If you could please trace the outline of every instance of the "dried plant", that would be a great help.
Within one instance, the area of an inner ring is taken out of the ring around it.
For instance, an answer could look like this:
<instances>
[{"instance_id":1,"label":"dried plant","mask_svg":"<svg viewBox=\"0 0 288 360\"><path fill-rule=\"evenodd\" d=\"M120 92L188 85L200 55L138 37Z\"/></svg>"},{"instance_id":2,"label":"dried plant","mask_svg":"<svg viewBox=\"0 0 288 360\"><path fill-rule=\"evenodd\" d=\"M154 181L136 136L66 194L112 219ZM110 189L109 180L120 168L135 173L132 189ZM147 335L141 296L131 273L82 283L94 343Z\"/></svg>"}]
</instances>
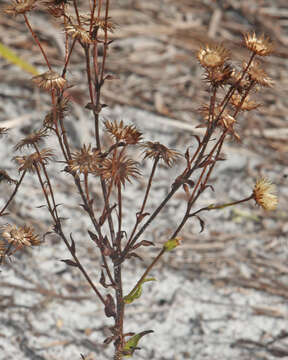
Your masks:
<instances>
[{"instance_id":1,"label":"dried plant","mask_svg":"<svg viewBox=\"0 0 288 360\"><path fill-rule=\"evenodd\" d=\"M0 170L0 177L14 187L10 197L0 213L3 218L7 215L6 210L21 186L28 171L36 175L50 215L54 233L64 241L71 258L63 261L69 266L76 267L84 276L98 300L103 304L104 316L112 319L111 335L104 342L114 344L114 360L119 360L126 356L131 356L138 348L138 341L153 330L145 330L135 334L124 328L124 309L141 296L142 284L153 279L146 276L165 253L180 245L181 231L187 222L200 219L201 227L205 225L199 217L200 212L215 210L253 200L265 210L274 210L278 204L274 186L266 179L260 179L247 197L234 202L197 208L197 200L210 185L210 179L217 162L223 159L221 153L224 143L230 135L240 141L240 136L236 131L239 114L257 109L261 105L253 100L253 95L261 87L273 86L273 82L260 65L259 58L270 55L273 50L273 43L263 35L258 37L255 33L245 34L243 43L249 51L249 58L243 62L241 71L235 69L231 59L233 54L221 44L207 44L200 48L197 57L204 72L203 86L208 87L209 99L200 109L205 129L204 137L194 136L196 144L191 144L183 156L186 164L171 185L170 190L150 215L146 208L157 169L161 161L169 168L178 161L181 153L158 142L143 141L141 132L133 125L110 120L104 121L104 132L111 137L112 145L107 146L100 134L100 114L103 107L101 92L106 80L112 78L104 71L110 44L109 33L118 30L109 15L109 1L90 0L90 13L82 13L76 1L52 0L41 2L47 12L61 24L65 35L65 56L61 71L54 71L38 37L31 27L27 14L37 8L39 3L33 0L12 1L5 11L8 15L21 15L38 46L48 70L32 79L36 85L51 96L51 111L44 117L43 127L20 140L15 147L15 151L29 151L24 155L14 156L20 175L19 181L11 179L5 170ZM102 259L97 265L99 269L99 279L92 278L82 264L73 235L67 236L62 225L63 221L57 203L57 188L52 185L49 163L56 161L51 149L41 147L42 139L48 136L55 136L58 142L65 175L69 175L79 194L83 208L93 227L93 231L87 229L87 237L91 238ZM68 110L69 97L67 93L70 81L66 77L70 64L71 55L78 44L82 50L86 65L86 79L89 98L87 107L94 117L94 145L84 145L78 150L72 150L64 121ZM185 192L186 209L180 222L167 239L158 254L128 294L123 294L123 282L125 278L125 263L132 257L137 256L136 249L142 246L152 246L152 242L143 239L151 224L157 222L158 215L165 210L165 206L179 190ZM132 229L123 228L123 188L142 175L140 165L129 154L137 147L142 148L142 160L152 159L151 173L147 180L140 209L136 209L136 219ZM1 227L0 256L2 262L24 248L40 244L39 237L29 225L18 226L6 224ZM91 186L98 181L102 190L103 207L95 206ZM0 129L2 135L7 129ZM116 206L112 204L116 197Z\"/></svg>"}]
</instances>

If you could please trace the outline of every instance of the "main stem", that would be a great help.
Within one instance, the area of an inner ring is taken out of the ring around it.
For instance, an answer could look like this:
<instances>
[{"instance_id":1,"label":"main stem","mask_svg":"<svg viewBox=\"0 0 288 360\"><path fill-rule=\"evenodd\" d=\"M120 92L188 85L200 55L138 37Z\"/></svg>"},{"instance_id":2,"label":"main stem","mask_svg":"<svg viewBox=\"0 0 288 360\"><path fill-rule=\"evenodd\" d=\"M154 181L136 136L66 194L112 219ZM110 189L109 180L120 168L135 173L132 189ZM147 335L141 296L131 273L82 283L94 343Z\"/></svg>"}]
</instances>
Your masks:
<instances>
[{"instance_id":1,"label":"main stem","mask_svg":"<svg viewBox=\"0 0 288 360\"><path fill-rule=\"evenodd\" d=\"M114 278L116 285L117 286L115 291L116 293L116 312L115 329L118 336L115 342L115 352L113 360L122 360L123 356L122 354L123 348L123 332L124 310L123 292L122 283L122 271L121 264L117 266L114 266Z\"/></svg>"}]
</instances>

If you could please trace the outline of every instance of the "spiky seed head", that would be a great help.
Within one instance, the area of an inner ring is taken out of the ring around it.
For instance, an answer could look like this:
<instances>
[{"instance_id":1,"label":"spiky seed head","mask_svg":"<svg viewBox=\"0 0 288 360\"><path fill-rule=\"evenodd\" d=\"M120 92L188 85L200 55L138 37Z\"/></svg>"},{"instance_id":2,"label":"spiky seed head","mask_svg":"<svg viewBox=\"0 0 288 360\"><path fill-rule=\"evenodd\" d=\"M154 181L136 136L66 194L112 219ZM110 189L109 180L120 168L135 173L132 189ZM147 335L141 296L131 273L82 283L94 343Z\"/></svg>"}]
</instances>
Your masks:
<instances>
[{"instance_id":1,"label":"spiky seed head","mask_svg":"<svg viewBox=\"0 0 288 360\"><path fill-rule=\"evenodd\" d=\"M102 176L102 177L106 182L111 183L116 187L121 186L125 186L126 181L131 182L131 178L136 179L141 174L138 168L138 163L124 155L121 154L116 157L111 156L111 157L104 159L101 165L101 168L98 169L98 175Z\"/></svg>"},{"instance_id":2,"label":"spiky seed head","mask_svg":"<svg viewBox=\"0 0 288 360\"><path fill-rule=\"evenodd\" d=\"M144 160L145 158L158 159L163 160L165 164L171 167L175 162L181 155L180 153L172 149L170 149L163 145L158 142L153 142L147 141L149 142L145 142L142 146L144 149L144 155L145 153Z\"/></svg>"},{"instance_id":3,"label":"spiky seed head","mask_svg":"<svg viewBox=\"0 0 288 360\"><path fill-rule=\"evenodd\" d=\"M258 108L261 104L256 102L252 100L251 101L249 96L246 96L243 102L242 101L242 96L239 94L234 94L231 98L230 103L236 108L240 108L241 111L250 111Z\"/></svg>"},{"instance_id":4,"label":"spiky seed head","mask_svg":"<svg viewBox=\"0 0 288 360\"><path fill-rule=\"evenodd\" d=\"M257 204L265 210L269 210L268 211L276 209L278 204L278 199L276 193L275 185L270 182L267 178L262 178L258 180L257 179L253 192L253 196Z\"/></svg>"},{"instance_id":5,"label":"spiky seed head","mask_svg":"<svg viewBox=\"0 0 288 360\"><path fill-rule=\"evenodd\" d=\"M233 116L229 114L228 110L226 109L223 110L221 105L215 105L213 113L213 116L210 115L210 107L206 105L203 105L199 110L199 111L202 115L207 123L206 127L207 126L213 121L217 121L217 126L225 130L228 130L229 133L233 135L235 139L239 141L241 139L240 138L239 134L235 131L234 127L236 124L236 120Z\"/></svg>"},{"instance_id":6,"label":"spiky seed head","mask_svg":"<svg viewBox=\"0 0 288 360\"><path fill-rule=\"evenodd\" d=\"M92 22L92 26L95 28L96 27L104 31L106 30L112 33L113 33L116 27L116 25L115 23L111 21L111 17L107 17L107 22L104 17L99 17L101 18L95 17L94 18ZM87 26L90 26L91 18L91 14L89 13L84 14L80 15L80 19L81 23Z\"/></svg>"},{"instance_id":7,"label":"spiky seed head","mask_svg":"<svg viewBox=\"0 0 288 360\"><path fill-rule=\"evenodd\" d=\"M83 26L75 24L70 24L65 27L65 29L66 33L72 37L74 39L76 39L80 41L85 44L90 44L93 42L89 34L89 31L84 28Z\"/></svg>"},{"instance_id":8,"label":"spiky seed head","mask_svg":"<svg viewBox=\"0 0 288 360\"><path fill-rule=\"evenodd\" d=\"M30 134L23 139L21 141L17 143L15 147L14 146L15 151L21 150L25 147L29 148L29 147L37 145L38 145L47 135L42 128L41 130L34 132Z\"/></svg>"},{"instance_id":9,"label":"spiky seed head","mask_svg":"<svg viewBox=\"0 0 288 360\"><path fill-rule=\"evenodd\" d=\"M213 87L222 86L228 83L228 82L231 77L233 70L230 65L224 65L220 66L211 68L206 68L205 76L205 80L213 86Z\"/></svg>"},{"instance_id":10,"label":"spiky seed head","mask_svg":"<svg viewBox=\"0 0 288 360\"><path fill-rule=\"evenodd\" d=\"M66 79L60 76L57 72L50 70L44 73L33 77L32 80L36 85L45 90L50 91L54 89L58 90L62 90L66 84Z\"/></svg>"},{"instance_id":11,"label":"spiky seed head","mask_svg":"<svg viewBox=\"0 0 288 360\"><path fill-rule=\"evenodd\" d=\"M16 162L19 167L18 170L19 172L23 171L27 171L33 173L37 170L41 170L40 169L41 164L46 165L49 161L53 159L53 152L49 149L43 149L39 152L35 152L27 156L18 156L14 157L14 161Z\"/></svg>"},{"instance_id":12,"label":"spiky seed head","mask_svg":"<svg viewBox=\"0 0 288 360\"><path fill-rule=\"evenodd\" d=\"M244 39L246 47L251 51L256 54L260 56L266 56L271 54L274 50L274 46L270 39L263 34L261 36L257 37L255 33L255 32L251 33L244 34Z\"/></svg>"},{"instance_id":13,"label":"spiky seed head","mask_svg":"<svg viewBox=\"0 0 288 360\"><path fill-rule=\"evenodd\" d=\"M44 125L45 130L53 128L54 123L61 119L61 120L64 119L65 114L68 108L69 98L67 97L62 97L60 101L58 101L56 107L56 111L53 110L55 109L50 110L46 115L43 122L43 127ZM53 118L56 117L56 119Z\"/></svg>"},{"instance_id":14,"label":"spiky seed head","mask_svg":"<svg viewBox=\"0 0 288 360\"><path fill-rule=\"evenodd\" d=\"M222 45L217 44L215 45L206 45L205 47L201 47L197 55L197 57L201 65L205 68L212 68L216 67L221 66L229 59L229 51L225 49Z\"/></svg>"},{"instance_id":15,"label":"spiky seed head","mask_svg":"<svg viewBox=\"0 0 288 360\"><path fill-rule=\"evenodd\" d=\"M272 87L274 84L273 80L270 78L264 70L264 69L260 67L260 65L258 61L253 61L251 65L249 66L248 70L248 74L251 80L255 81L255 82L261 86L266 87ZM246 69L247 65L244 61L243 66L244 69L245 67Z\"/></svg>"},{"instance_id":16,"label":"spiky seed head","mask_svg":"<svg viewBox=\"0 0 288 360\"><path fill-rule=\"evenodd\" d=\"M82 148L78 151L72 153L72 159L70 160L68 165L70 170L73 172L77 172L81 174L95 173L95 172L98 168L102 160L101 156L99 151L92 149L91 148L91 143L87 146L84 144Z\"/></svg>"},{"instance_id":17,"label":"spiky seed head","mask_svg":"<svg viewBox=\"0 0 288 360\"><path fill-rule=\"evenodd\" d=\"M14 252L26 246L28 247L32 246L36 246L40 244L40 241L38 235L34 233L34 231L33 227L30 227L26 225L17 228L17 226L8 224L9 225L2 226L2 237L7 241L15 247Z\"/></svg>"},{"instance_id":18,"label":"spiky seed head","mask_svg":"<svg viewBox=\"0 0 288 360\"><path fill-rule=\"evenodd\" d=\"M107 120L104 124L107 131L107 132L111 134L112 136L116 141L117 142L124 141L125 143L130 145L139 143L139 142L142 138L142 133L137 130L135 126L131 125L124 125L124 124L122 120L118 123L117 121L111 121Z\"/></svg>"},{"instance_id":19,"label":"spiky seed head","mask_svg":"<svg viewBox=\"0 0 288 360\"><path fill-rule=\"evenodd\" d=\"M35 6L36 0L18 0L20 1L15 1L9 6L3 12L9 15L16 16L20 14L24 14L27 12L31 11Z\"/></svg>"}]
</instances>

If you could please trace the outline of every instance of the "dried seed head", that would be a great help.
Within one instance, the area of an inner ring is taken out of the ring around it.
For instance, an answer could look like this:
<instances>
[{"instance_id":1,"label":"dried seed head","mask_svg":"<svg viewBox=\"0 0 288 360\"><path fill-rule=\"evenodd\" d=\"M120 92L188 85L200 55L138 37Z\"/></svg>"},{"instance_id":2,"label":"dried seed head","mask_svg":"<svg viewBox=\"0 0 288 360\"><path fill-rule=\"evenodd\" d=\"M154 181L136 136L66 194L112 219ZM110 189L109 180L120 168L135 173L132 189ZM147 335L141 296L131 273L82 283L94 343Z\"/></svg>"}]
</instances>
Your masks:
<instances>
[{"instance_id":1,"label":"dried seed head","mask_svg":"<svg viewBox=\"0 0 288 360\"><path fill-rule=\"evenodd\" d=\"M41 88L49 91L54 89L61 90L63 89L67 81L56 72L50 70L44 73L33 77L32 81Z\"/></svg>"},{"instance_id":2,"label":"dried seed head","mask_svg":"<svg viewBox=\"0 0 288 360\"><path fill-rule=\"evenodd\" d=\"M208 126L212 121L217 121L217 126L222 128L226 130L236 138L234 139L240 140L240 138L239 134L235 132L234 126L236 123L236 119L232 116L229 113L225 108L223 112L222 106L218 105L217 104L214 108L213 116L214 117L210 116L210 109L208 106L204 105L199 110L200 114L201 113Z\"/></svg>"},{"instance_id":3,"label":"dried seed head","mask_svg":"<svg viewBox=\"0 0 288 360\"><path fill-rule=\"evenodd\" d=\"M108 132L115 138L116 142L125 141L126 144L137 144L142 138L142 133L137 130L135 126L129 125L124 125L123 121L121 120L119 124L115 121L111 122L107 120L104 124L107 131Z\"/></svg>"},{"instance_id":4,"label":"dried seed head","mask_svg":"<svg viewBox=\"0 0 288 360\"><path fill-rule=\"evenodd\" d=\"M116 27L116 24L111 21L111 17L108 17L106 22L104 17L97 18L99 17L94 17L93 22L92 20L92 25L94 28L96 27L104 31L106 30L112 33L113 33ZM81 23L87 26L90 26L91 18L91 14L89 13L84 14L80 15L80 19Z\"/></svg>"},{"instance_id":5,"label":"dried seed head","mask_svg":"<svg viewBox=\"0 0 288 360\"><path fill-rule=\"evenodd\" d=\"M178 152L172 149L170 149L166 147L158 142L151 142L149 141L145 143L141 146L145 149L144 151L144 155L145 153L144 159L146 158L159 159L163 160L165 164L171 167L177 159L177 158L182 155Z\"/></svg>"},{"instance_id":6,"label":"dried seed head","mask_svg":"<svg viewBox=\"0 0 288 360\"><path fill-rule=\"evenodd\" d=\"M15 185L17 182L17 181L12 179L5 170L1 169L0 170L0 183L2 182L6 182L10 184L14 183Z\"/></svg>"},{"instance_id":7,"label":"dried seed head","mask_svg":"<svg viewBox=\"0 0 288 360\"><path fill-rule=\"evenodd\" d=\"M112 156L103 160L101 166L98 170L98 174L106 181L113 184L117 187L121 185L125 186L126 181L131 182L131 178L137 178L140 174L138 167L138 163L124 155L119 155L116 157Z\"/></svg>"},{"instance_id":8,"label":"dried seed head","mask_svg":"<svg viewBox=\"0 0 288 360\"><path fill-rule=\"evenodd\" d=\"M45 129L49 129L53 128L54 123L59 121L60 120L64 119L65 113L66 112L68 108L69 98L67 97L62 97L60 101L58 101L56 107L56 111L53 109L47 113L44 119L43 124L43 125ZM56 117L56 119L53 118Z\"/></svg>"},{"instance_id":9,"label":"dried seed head","mask_svg":"<svg viewBox=\"0 0 288 360\"><path fill-rule=\"evenodd\" d=\"M17 143L15 147L14 146L15 151L21 150L25 147L29 148L29 147L37 145L47 136L43 130L39 130L39 131L31 133L19 142Z\"/></svg>"},{"instance_id":10,"label":"dried seed head","mask_svg":"<svg viewBox=\"0 0 288 360\"><path fill-rule=\"evenodd\" d=\"M87 175L89 173L95 173L97 170L102 160L99 151L95 150L91 150L91 143L87 146L84 144L80 151L76 151L76 152L72 154L72 158L69 162L68 166L71 171L74 172L82 173Z\"/></svg>"},{"instance_id":11,"label":"dried seed head","mask_svg":"<svg viewBox=\"0 0 288 360\"><path fill-rule=\"evenodd\" d=\"M197 57L201 65L205 68L212 68L216 67L221 66L229 59L229 52L221 45L218 44L214 45L206 45L206 47L201 47L197 55Z\"/></svg>"},{"instance_id":12,"label":"dried seed head","mask_svg":"<svg viewBox=\"0 0 288 360\"><path fill-rule=\"evenodd\" d=\"M273 52L274 48L273 44L267 36L266 39L263 33L260 37L256 36L255 32L251 33L244 34L244 38L246 47L251 51L256 54L260 56L265 56L269 55Z\"/></svg>"},{"instance_id":13,"label":"dried seed head","mask_svg":"<svg viewBox=\"0 0 288 360\"><path fill-rule=\"evenodd\" d=\"M250 82L247 78L247 77L242 78L242 73L234 69L232 70L231 76L228 80L227 83L235 87L240 94L249 87L250 83Z\"/></svg>"},{"instance_id":14,"label":"dried seed head","mask_svg":"<svg viewBox=\"0 0 288 360\"><path fill-rule=\"evenodd\" d=\"M80 41L85 44L90 44L93 42L89 34L89 31L84 28L80 25L72 24L70 24L65 27L65 29L66 33L72 37L74 39L76 39Z\"/></svg>"},{"instance_id":15,"label":"dried seed head","mask_svg":"<svg viewBox=\"0 0 288 360\"><path fill-rule=\"evenodd\" d=\"M213 87L222 86L228 83L228 82L231 77L233 70L230 65L224 65L222 66L215 67L209 68L208 67L204 70L206 70L205 76L205 80L213 86L215 86Z\"/></svg>"},{"instance_id":16,"label":"dried seed head","mask_svg":"<svg viewBox=\"0 0 288 360\"><path fill-rule=\"evenodd\" d=\"M272 184L269 180L265 178L260 178L262 179L257 180L256 184L255 184L253 192L253 196L257 204L263 208L265 210L275 210L278 204L278 199L276 194L275 193L275 185Z\"/></svg>"},{"instance_id":17,"label":"dried seed head","mask_svg":"<svg viewBox=\"0 0 288 360\"><path fill-rule=\"evenodd\" d=\"M267 75L263 68L261 68L259 62L255 61L254 60L250 66L249 66L248 70L248 74L251 80L255 81L258 84L264 87L272 87L274 84L273 80ZM248 66L247 65L244 61L243 68L245 68Z\"/></svg>"},{"instance_id":18,"label":"dried seed head","mask_svg":"<svg viewBox=\"0 0 288 360\"><path fill-rule=\"evenodd\" d=\"M40 170L40 165L42 164L47 165L48 161L53 159L53 152L49 149L44 149L39 152L35 152L27 156L18 156L14 157L14 161L18 164L19 168L18 169L19 172L24 171L28 171L33 173L37 170Z\"/></svg>"},{"instance_id":19,"label":"dried seed head","mask_svg":"<svg viewBox=\"0 0 288 360\"><path fill-rule=\"evenodd\" d=\"M36 0L18 0L20 1L15 1L9 6L4 10L4 14L5 12L6 14L16 16L20 14L24 14L27 12L31 11L35 6L35 4Z\"/></svg>"},{"instance_id":20,"label":"dried seed head","mask_svg":"<svg viewBox=\"0 0 288 360\"><path fill-rule=\"evenodd\" d=\"M38 235L34 234L34 229L31 227L25 225L22 227L18 227L17 229L16 225L12 225L8 224L9 225L2 226L2 237L11 244L15 247L14 252L26 246L30 247L31 246L35 246L40 244L40 239L39 241Z\"/></svg>"},{"instance_id":21,"label":"dried seed head","mask_svg":"<svg viewBox=\"0 0 288 360\"><path fill-rule=\"evenodd\" d=\"M261 104L258 103L252 100L251 101L249 95L248 97L247 95L242 104L242 96L239 94L234 94L231 98L230 102L235 108L239 108L240 106L240 110L245 111L250 111L255 109L259 107Z\"/></svg>"}]
</instances>

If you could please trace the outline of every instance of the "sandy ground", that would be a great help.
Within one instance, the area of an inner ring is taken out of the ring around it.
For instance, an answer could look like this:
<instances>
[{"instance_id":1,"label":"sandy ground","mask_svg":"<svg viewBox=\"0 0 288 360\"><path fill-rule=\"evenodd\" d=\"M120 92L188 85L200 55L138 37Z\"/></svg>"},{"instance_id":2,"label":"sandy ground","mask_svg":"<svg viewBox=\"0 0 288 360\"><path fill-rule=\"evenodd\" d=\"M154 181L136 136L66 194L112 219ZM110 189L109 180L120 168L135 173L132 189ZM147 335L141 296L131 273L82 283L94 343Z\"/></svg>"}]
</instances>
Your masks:
<instances>
[{"instance_id":1,"label":"sandy ground","mask_svg":"<svg viewBox=\"0 0 288 360\"><path fill-rule=\"evenodd\" d=\"M278 46L278 52L267 65L278 84L274 91L269 89L263 96L264 107L260 114L242 120L239 131L243 139L242 143L228 142L225 149L227 160L221 163L215 171L212 181L215 192L205 192L198 205L202 206L219 201L232 201L249 195L255 180L260 174L270 177L277 186L280 202L277 211L268 215L251 203L203 215L206 225L201 235L199 223L191 222L182 230L183 244L158 264L151 273L158 281L145 284L141 299L127 307L125 330L136 332L153 329L154 333L143 338L135 358L162 360L231 360L271 360L288 357L287 306L288 293L287 240L288 225L287 210L287 128L286 124L287 52L285 48L287 9L282 1L274 7L268 2L256 2L253 8L246 2L226 1L229 6L217 8L213 1L200 2L194 7L187 1L179 1L178 6L170 1L159 1L155 10L155 2L148 1L141 5L137 2L127 1L113 10L120 26L108 66L111 72L120 71L120 80L108 86L104 91L105 101L110 105L103 113L103 119L116 119L135 124L144 134L145 139L157 141L183 152L188 145L195 144L192 134L200 134L198 113L191 113L205 97L205 91L199 86L201 74L193 53L199 44L199 33L224 40L236 48L239 37L233 25L245 30L257 25L260 30L270 31ZM0 270L0 360L55 360L80 359L80 353L90 360L111 359L112 345L104 346L103 341L110 333L108 327L112 324L103 319L101 306L77 270L67 266L59 260L69 257L64 245L55 235L49 235L40 247L17 255ZM0 144L1 164L14 178L18 176L10 160L14 143L37 124L48 109L47 103L40 101L42 95L29 83L27 75L1 60L0 74L4 80L0 85L1 107L1 126L11 126L11 136L3 138ZM87 238L86 228L90 226L78 205L79 199L67 175L58 172L60 164L54 164L49 167L57 192L57 202L62 204L60 213L66 218L65 231L73 233L82 261L95 279L99 278L99 256ZM156 248L139 252L145 261L132 260L125 265L124 288L127 293L144 269L152 260L163 242L179 222L184 209L183 195L179 194L168 206L144 238L155 242ZM51 223L42 207L43 199L35 178L29 176L17 198L8 209L10 213L1 223L12 222L18 224L31 223L41 235L51 230ZM82 105L75 104L67 123L75 146L89 141L92 130L91 122ZM141 163L144 178L125 190L125 228L131 229L151 162ZM163 167L159 170L149 205L150 210L166 195L177 172L185 164L181 162L169 171ZM34 52L26 38L20 36L22 27L7 23L0 17L1 30L8 28L6 43ZM70 75L81 91L81 61L76 56L75 65L79 69ZM7 184L1 184L1 208L12 190ZM280 22L273 29L269 24L276 17ZM187 9L186 24L181 21L183 10ZM131 12L129 17L122 15L128 8ZM139 22L138 27L133 26L135 15ZM38 57L33 59L35 66L41 62ZM167 66L163 72L159 72L164 62ZM53 37L46 26L47 38ZM41 15L35 23L41 26ZM139 153L134 153L135 160L139 160ZM95 198L100 190L95 187ZM54 57L56 66L58 53Z\"/></svg>"}]
</instances>

